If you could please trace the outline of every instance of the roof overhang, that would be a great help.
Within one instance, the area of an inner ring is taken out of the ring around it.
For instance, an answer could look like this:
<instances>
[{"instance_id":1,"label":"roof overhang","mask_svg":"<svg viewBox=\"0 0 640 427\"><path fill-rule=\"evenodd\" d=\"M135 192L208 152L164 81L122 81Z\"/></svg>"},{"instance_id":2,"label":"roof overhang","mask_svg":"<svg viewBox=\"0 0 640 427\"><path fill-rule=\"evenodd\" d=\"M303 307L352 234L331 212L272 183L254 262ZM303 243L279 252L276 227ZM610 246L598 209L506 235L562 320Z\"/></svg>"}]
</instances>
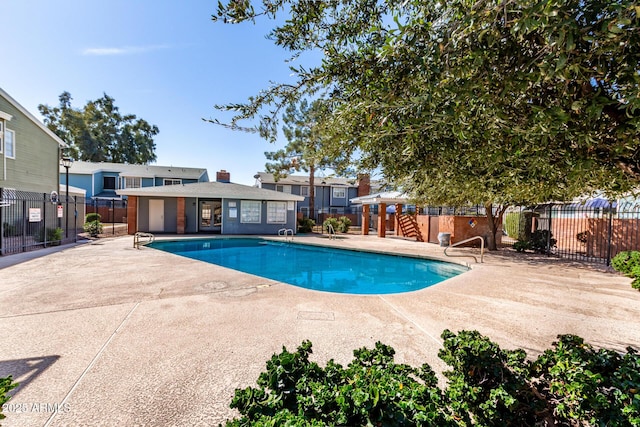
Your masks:
<instances>
[{"instance_id":1,"label":"roof overhang","mask_svg":"<svg viewBox=\"0 0 640 427\"><path fill-rule=\"evenodd\" d=\"M407 204L409 200L408 196L404 193L398 192L384 192L363 196L357 197L350 200L352 204L370 205L377 204Z\"/></svg>"},{"instance_id":2,"label":"roof overhang","mask_svg":"<svg viewBox=\"0 0 640 427\"><path fill-rule=\"evenodd\" d=\"M2 96L18 110L49 136L61 147L65 148L69 146L66 143L32 114L27 110L7 93L7 92L0 88L0 96Z\"/></svg>"},{"instance_id":3,"label":"roof overhang","mask_svg":"<svg viewBox=\"0 0 640 427\"><path fill-rule=\"evenodd\" d=\"M173 185L116 190L116 194L120 195L146 197L190 197L201 198L224 199L262 200L269 201L292 201L297 202L305 200L302 196L238 184L232 183L206 182L208 183L194 183L178 185Z\"/></svg>"}]
</instances>

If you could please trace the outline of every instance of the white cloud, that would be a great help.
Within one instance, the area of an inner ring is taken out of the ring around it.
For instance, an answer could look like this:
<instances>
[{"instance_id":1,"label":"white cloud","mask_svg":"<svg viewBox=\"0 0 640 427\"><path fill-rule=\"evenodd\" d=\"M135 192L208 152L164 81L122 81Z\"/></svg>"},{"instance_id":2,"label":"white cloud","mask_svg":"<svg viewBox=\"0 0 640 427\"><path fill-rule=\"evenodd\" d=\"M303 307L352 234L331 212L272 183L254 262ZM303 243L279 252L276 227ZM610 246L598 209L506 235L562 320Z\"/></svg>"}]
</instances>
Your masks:
<instances>
[{"instance_id":1,"label":"white cloud","mask_svg":"<svg viewBox=\"0 0 640 427\"><path fill-rule=\"evenodd\" d=\"M149 46L136 46L114 47L87 48L82 51L82 55L97 56L105 56L124 55L128 55L142 53L169 48L171 46L165 45L153 45Z\"/></svg>"}]
</instances>

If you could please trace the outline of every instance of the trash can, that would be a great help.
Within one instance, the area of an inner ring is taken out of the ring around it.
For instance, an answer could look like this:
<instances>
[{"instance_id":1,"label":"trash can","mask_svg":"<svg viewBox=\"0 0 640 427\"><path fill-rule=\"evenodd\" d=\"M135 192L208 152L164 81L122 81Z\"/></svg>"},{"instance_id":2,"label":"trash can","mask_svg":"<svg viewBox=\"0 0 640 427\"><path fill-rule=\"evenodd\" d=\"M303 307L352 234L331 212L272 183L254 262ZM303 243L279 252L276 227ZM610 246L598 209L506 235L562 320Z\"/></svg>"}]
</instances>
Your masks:
<instances>
[{"instance_id":1,"label":"trash can","mask_svg":"<svg viewBox=\"0 0 640 427\"><path fill-rule=\"evenodd\" d=\"M444 232L440 232L439 234L438 232L438 239L441 247L447 247L450 245L450 241L451 233Z\"/></svg>"}]
</instances>

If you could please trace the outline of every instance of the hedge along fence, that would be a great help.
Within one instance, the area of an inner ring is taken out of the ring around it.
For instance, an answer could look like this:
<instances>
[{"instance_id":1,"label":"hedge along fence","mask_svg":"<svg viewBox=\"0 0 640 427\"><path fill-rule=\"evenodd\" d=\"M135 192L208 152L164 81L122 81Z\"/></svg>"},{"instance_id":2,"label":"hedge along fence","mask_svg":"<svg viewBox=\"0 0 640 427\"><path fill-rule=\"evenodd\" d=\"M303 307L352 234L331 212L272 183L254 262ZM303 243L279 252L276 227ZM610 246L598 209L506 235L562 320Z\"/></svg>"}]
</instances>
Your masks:
<instances>
[{"instance_id":1,"label":"hedge along fence","mask_svg":"<svg viewBox=\"0 0 640 427\"><path fill-rule=\"evenodd\" d=\"M301 425L314 426L338 425L361 426L369 425L392 426L488 426L581 425L640 426L640 358L636 350L628 348L626 354L604 349L596 350L577 336L564 335L537 359L530 361L523 350L504 350L475 331L461 331L457 335L445 329L442 335L444 343L438 355L451 369L444 373L449 382L447 388L441 390L433 370L426 364L416 368L394 362L394 349L378 342L373 349L362 348L354 351L354 359L346 368L330 360L324 368L309 360L313 347L307 340L292 354L285 349L270 359L257 381L258 386L237 390L230 406L239 410L241 417L227 422L226 426L249 426Z\"/></svg>"}]
</instances>

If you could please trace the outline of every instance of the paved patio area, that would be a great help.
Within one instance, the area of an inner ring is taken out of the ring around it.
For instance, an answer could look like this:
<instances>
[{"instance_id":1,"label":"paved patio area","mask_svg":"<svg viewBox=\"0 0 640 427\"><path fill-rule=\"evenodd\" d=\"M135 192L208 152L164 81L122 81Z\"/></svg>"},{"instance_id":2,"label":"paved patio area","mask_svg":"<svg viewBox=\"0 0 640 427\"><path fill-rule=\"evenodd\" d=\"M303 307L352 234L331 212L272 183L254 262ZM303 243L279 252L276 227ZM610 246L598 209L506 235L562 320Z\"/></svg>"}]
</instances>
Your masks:
<instances>
[{"instance_id":1,"label":"paved patio area","mask_svg":"<svg viewBox=\"0 0 640 427\"><path fill-rule=\"evenodd\" d=\"M311 291L150 249L133 250L130 235L69 247L13 265L11 257L0 260L0 326L3 340L0 350L0 377L12 374L22 384L5 408L3 426L127 425L152 426L215 425L236 414L228 408L235 388L253 385L268 358L284 346L292 350L304 339L312 340L315 360L323 364L331 357L344 364L351 360L353 349L381 341L395 347L397 360L415 365L429 363L437 372L446 369L437 357L442 330L476 329L506 348L522 347L532 356L549 347L559 333L579 334L592 344L621 350L630 345L640 347L640 293L630 288L630 279L605 271L538 256L498 253L486 255L484 264L474 264L471 271L430 288L408 294L376 296L341 295ZM314 237L296 237L295 241L442 257L442 247L393 238L381 239L374 236L350 236L336 240Z\"/></svg>"}]
</instances>

